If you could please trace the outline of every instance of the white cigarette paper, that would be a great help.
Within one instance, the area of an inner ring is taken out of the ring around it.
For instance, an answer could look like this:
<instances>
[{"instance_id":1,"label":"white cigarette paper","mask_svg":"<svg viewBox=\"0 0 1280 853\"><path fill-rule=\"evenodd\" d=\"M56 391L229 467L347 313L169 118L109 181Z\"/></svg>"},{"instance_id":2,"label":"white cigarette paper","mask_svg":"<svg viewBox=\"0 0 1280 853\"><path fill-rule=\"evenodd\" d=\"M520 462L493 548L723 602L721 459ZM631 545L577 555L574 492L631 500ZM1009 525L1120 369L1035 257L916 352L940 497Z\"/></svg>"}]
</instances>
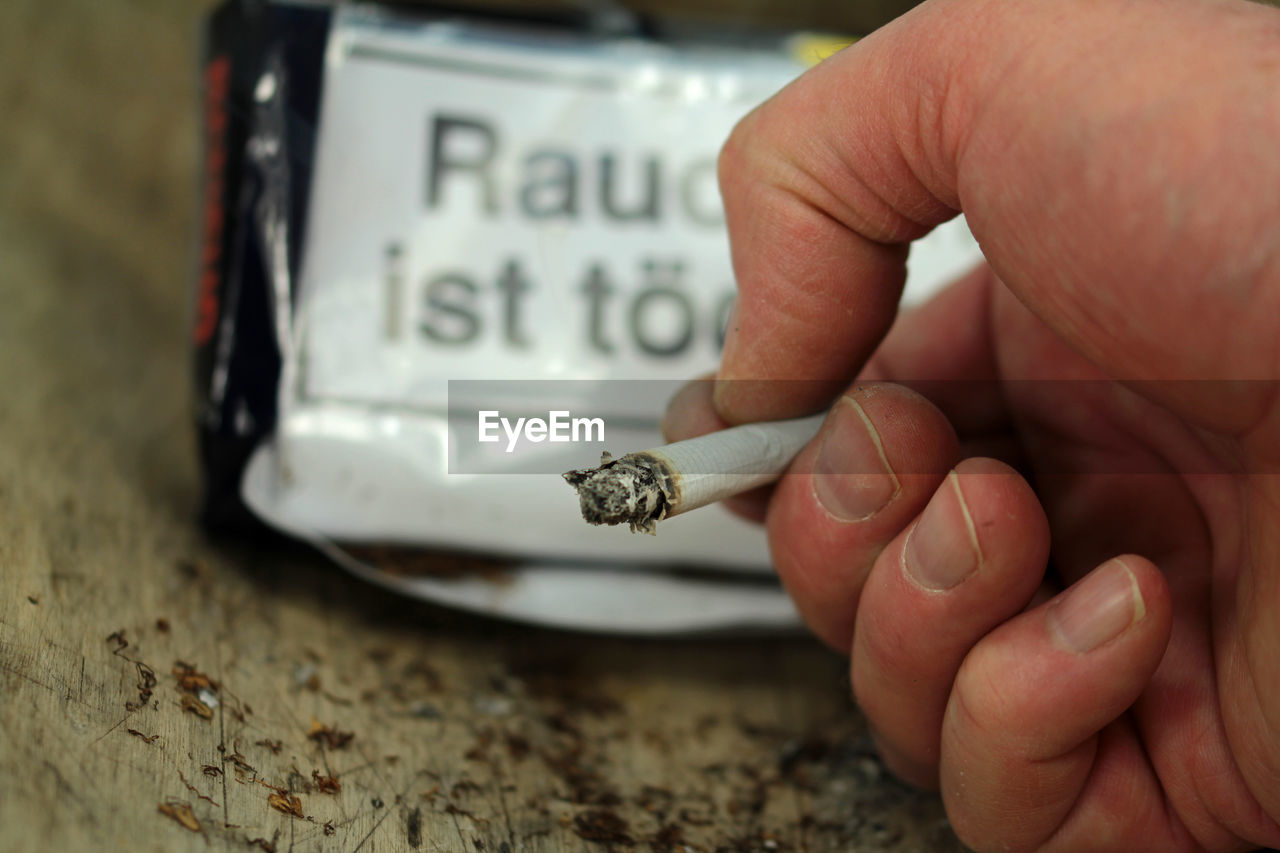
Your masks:
<instances>
[{"instance_id":1,"label":"white cigarette paper","mask_svg":"<svg viewBox=\"0 0 1280 853\"><path fill-rule=\"evenodd\" d=\"M748 424L613 459L605 452L599 467L566 472L563 476L578 492L583 518L591 524L629 524L632 531L654 533L658 521L775 481L781 476L797 453L816 435L826 415L821 414L799 419Z\"/></svg>"}]
</instances>

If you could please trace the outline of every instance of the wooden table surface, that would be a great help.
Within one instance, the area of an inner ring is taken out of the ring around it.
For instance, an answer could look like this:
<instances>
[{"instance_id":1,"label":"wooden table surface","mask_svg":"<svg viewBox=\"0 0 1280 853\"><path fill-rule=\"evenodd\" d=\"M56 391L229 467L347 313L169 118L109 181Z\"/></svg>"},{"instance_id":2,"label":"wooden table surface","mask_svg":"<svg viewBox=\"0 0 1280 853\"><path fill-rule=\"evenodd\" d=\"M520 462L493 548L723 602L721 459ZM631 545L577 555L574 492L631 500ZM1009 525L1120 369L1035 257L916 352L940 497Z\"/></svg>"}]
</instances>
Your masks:
<instances>
[{"instance_id":1,"label":"wooden table surface","mask_svg":"<svg viewBox=\"0 0 1280 853\"><path fill-rule=\"evenodd\" d=\"M185 338L196 182L195 47L200 3L151 0L120 3L7 0L0 16L0 654L0 849L585 851L606 850L940 850L957 848L935 797L911 792L885 777L850 701L844 661L805 637L647 641L588 637L512 626L406 601L358 582L301 546L207 541L195 523L197 485Z\"/></svg>"}]
</instances>

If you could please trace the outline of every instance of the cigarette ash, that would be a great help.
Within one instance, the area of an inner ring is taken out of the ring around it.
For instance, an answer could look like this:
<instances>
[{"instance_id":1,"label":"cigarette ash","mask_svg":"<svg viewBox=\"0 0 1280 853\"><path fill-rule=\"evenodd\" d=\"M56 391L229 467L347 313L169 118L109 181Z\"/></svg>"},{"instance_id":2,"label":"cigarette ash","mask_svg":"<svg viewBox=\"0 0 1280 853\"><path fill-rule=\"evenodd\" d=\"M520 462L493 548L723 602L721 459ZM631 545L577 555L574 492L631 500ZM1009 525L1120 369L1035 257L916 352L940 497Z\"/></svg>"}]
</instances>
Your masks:
<instances>
[{"instance_id":1,"label":"cigarette ash","mask_svg":"<svg viewBox=\"0 0 1280 853\"><path fill-rule=\"evenodd\" d=\"M656 524L669 514L678 497L678 485L662 461L643 453L626 455L616 460L605 451L598 468L573 470L563 474L564 479L577 490L583 519L594 525L609 525L628 524L632 532L656 533Z\"/></svg>"}]
</instances>

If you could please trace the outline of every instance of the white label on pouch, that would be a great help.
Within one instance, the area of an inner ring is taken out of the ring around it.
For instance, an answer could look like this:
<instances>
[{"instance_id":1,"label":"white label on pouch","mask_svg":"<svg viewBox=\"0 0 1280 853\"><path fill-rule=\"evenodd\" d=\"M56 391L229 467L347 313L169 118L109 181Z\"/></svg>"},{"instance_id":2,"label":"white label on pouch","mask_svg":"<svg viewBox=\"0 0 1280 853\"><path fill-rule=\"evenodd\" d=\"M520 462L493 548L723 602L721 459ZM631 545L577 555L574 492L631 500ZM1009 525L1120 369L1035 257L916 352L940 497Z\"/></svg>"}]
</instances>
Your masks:
<instances>
[{"instance_id":1,"label":"white label on pouch","mask_svg":"<svg viewBox=\"0 0 1280 853\"><path fill-rule=\"evenodd\" d=\"M643 41L562 43L519 34L487 39L440 24L405 30L367 25L340 12L330 40L318 156L296 330L301 348L297 389L304 398L432 411L444 405L448 378L595 379L689 377L714 367L734 290L715 169L717 151L738 118L796 75L801 68L779 52L678 50ZM950 240L972 254L972 241Z\"/></svg>"}]
</instances>

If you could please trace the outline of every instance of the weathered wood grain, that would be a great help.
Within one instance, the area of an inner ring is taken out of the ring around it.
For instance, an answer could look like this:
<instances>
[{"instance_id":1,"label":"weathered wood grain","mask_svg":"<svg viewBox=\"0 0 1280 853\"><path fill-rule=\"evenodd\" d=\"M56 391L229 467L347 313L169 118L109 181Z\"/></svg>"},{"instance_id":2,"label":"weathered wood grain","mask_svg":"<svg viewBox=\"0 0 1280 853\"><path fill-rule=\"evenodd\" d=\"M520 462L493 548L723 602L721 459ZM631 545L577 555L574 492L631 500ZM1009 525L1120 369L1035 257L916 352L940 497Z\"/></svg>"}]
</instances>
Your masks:
<instances>
[{"instance_id":1,"label":"weathered wood grain","mask_svg":"<svg viewBox=\"0 0 1280 853\"><path fill-rule=\"evenodd\" d=\"M632 641L581 637L457 616L364 586L299 546L208 543L194 526L196 487L184 336L195 186L194 49L199 2L57 3L9 0L0 16L0 540L0 849L565 851L624 850L938 850L956 847L935 798L909 792L885 778L848 699L844 662L807 639Z\"/></svg>"}]
</instances>

